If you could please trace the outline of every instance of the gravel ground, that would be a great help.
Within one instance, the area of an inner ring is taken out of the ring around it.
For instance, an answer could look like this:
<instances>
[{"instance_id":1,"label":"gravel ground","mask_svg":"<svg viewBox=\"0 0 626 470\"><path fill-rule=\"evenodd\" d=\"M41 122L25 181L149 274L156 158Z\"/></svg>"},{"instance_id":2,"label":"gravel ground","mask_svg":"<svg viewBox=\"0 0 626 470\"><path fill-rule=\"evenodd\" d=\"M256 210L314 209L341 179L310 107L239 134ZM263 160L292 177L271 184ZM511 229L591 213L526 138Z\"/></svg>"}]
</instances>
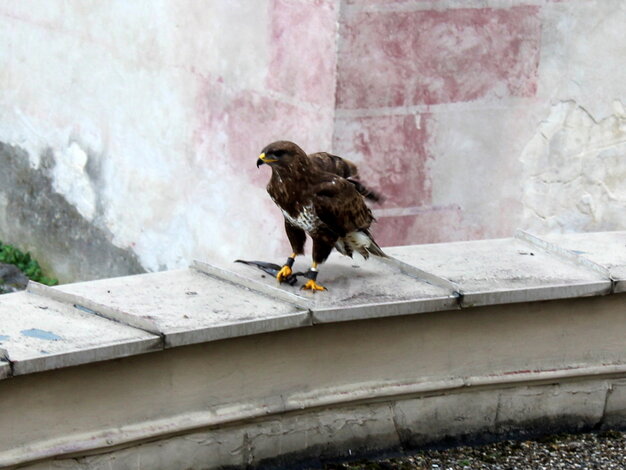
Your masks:
<instances>
[{"instance_id":1,"label":"gravel ground","mask_svg":"<svg viewBox=\"0 0 626 470\"><path fill-rule=\"evenodd\" d=\"M475 447L460 447L443 450L425 450L403 457L363 462L355 462L336 464L327 464L324 470L381 470L385 469L414 470L577 470L587 469L608 470L614 469L626 470L626 432L612 431L605 431L596 433L556 435L525 441L506 441Z\"/></svg>"}]
</instances>

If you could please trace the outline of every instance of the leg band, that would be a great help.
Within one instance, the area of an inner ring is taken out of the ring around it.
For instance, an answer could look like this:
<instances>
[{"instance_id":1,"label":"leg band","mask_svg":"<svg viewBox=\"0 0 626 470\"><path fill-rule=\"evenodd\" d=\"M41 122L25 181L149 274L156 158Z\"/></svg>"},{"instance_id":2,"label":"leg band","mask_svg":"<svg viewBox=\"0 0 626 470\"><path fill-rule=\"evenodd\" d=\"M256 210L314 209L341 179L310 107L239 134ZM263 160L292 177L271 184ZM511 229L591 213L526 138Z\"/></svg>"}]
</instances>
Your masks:
<instances>
[{"instance_id":1,"label":"leg band","mask_svg":"<svg viewBox=\"0 0 626 470\"><path fill-rule=\"evenodd\" d=\"M293 257L288 257L287 260L284 265L290 267L288 268L292 268L295 260Z\"/></svg>"}]
</instances>

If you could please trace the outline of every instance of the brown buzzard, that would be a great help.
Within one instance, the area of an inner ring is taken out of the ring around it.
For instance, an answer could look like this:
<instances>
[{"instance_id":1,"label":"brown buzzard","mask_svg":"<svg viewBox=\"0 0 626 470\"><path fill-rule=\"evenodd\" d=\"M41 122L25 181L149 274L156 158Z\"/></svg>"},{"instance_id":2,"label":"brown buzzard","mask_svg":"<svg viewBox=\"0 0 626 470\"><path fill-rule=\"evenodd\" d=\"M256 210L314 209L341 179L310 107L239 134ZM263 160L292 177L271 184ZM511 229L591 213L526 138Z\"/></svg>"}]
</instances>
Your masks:
<instances>
[{"instance_id":1,"label":"brown buzzard","mask_svg":"<svg viewBox=\"0 0 626 470\"><path fill-rule=\"evenodd\" d=\"M257 160L257 167L265 163L271 167L273 173L266 189L272 199L281 209L285 219L285 229L293 251L276 277L280 283L291 275L295 256L303 254L307 233L313 241L312 266L305 276L310 280L301 288L314 291L326 289L317 282L318 265L325 261L334 247L342 254L349 256L358 251L366 260L370 254L386 257L374 240L368 230L374 219L370 210L365 203L365 198L377 201L380 197L357 180L357 167L353 163L336 156L322 152L308 155L294 143L286 141L277 141L266 146Z\"/></svg>"}]
</instances>

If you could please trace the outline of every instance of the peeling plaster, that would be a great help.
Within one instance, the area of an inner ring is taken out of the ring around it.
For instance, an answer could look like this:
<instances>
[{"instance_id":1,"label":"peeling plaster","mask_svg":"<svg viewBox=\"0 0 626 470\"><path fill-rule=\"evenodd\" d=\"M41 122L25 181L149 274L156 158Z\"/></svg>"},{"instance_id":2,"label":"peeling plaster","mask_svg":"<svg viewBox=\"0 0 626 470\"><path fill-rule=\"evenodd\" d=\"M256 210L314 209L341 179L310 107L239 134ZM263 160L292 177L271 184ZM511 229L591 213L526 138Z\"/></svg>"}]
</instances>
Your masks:
<instances>
[{"instance_id":1,"label":"peeling plaster","mask_svg":"<svg viewBox=\"0 0 626 470\"><path fill-rule=\"evenodd\" d=\"M525 228L538 233L558 233L576 231L602 231L624 229L626 208L626 119L621 102L613 101L614 114L598 121L584 108L573 101L562 101L552 106L548 116L540 125L535 135L526 146L521 156L523 167L523 224Z\"/></svg>"},{"instance_id":2,"label":"peeling plaster","mask_svg":"<svg viewBox=\"0 0 626 470\"><path fill-rule=\"evenodd\" d=\"M55 160L51 149L39 156L40 168L32 168L28 154L20 147L0 143L0 237L3 241L16 244L25 250L31 251L48 273L58 278L62 282L79 279L86 280L145 272L132 250L117 247L112 241L112 234L97 221L90 221L63 195L54 188Z\"/></svg>"},{"instance_id":3,"label":"peeling plaster","mask_svg":"<svg viewBox=\"0 0 626 470\"><path fill-rule=\"evenodd\" d=\"M55 165L53 171L53 188L75 206L82 216L91 221L94 217L96 209L96 196L90 180L89 176L86 172L86 167L88 160L87 154L75 141L69 145L64 152L55 152Z\"/></svg>"}]
</instances>

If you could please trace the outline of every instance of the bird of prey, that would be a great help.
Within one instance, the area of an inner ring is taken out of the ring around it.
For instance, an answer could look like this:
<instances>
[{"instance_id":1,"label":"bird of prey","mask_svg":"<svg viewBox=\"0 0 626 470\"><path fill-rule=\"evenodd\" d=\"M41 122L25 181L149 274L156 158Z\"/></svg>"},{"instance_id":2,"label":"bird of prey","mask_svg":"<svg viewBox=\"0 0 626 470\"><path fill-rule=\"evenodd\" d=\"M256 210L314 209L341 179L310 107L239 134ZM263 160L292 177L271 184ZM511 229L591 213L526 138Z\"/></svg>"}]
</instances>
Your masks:
<instances>
[{"instance_id":1,"label":"bird of prey","mask_svg":"<svg viewBox=\"0 0 626 470\"><path fill-rule=\"evenodd\" d=\"M351 257L355 251L367 259L370 254L382 257L387 257L374 240L368 229L375 218L365 203L365 198L378 201L380 197L357 180L357 167L353 163L339 157L323 152L308 155L295 143L287 141L277 141L266 146L258 157L257 166L268 164L273 171L266 191L283 212L285 229L292 248L292 253L275 277L281 283L292 274L292 267L296 256L303 254L307 233L313 241L312 266L306 274L308 280L302 288L313 292L327 289L317 282L318 266L325 261L334 247L344 255Z\"/></svg>"}]
</instances>

